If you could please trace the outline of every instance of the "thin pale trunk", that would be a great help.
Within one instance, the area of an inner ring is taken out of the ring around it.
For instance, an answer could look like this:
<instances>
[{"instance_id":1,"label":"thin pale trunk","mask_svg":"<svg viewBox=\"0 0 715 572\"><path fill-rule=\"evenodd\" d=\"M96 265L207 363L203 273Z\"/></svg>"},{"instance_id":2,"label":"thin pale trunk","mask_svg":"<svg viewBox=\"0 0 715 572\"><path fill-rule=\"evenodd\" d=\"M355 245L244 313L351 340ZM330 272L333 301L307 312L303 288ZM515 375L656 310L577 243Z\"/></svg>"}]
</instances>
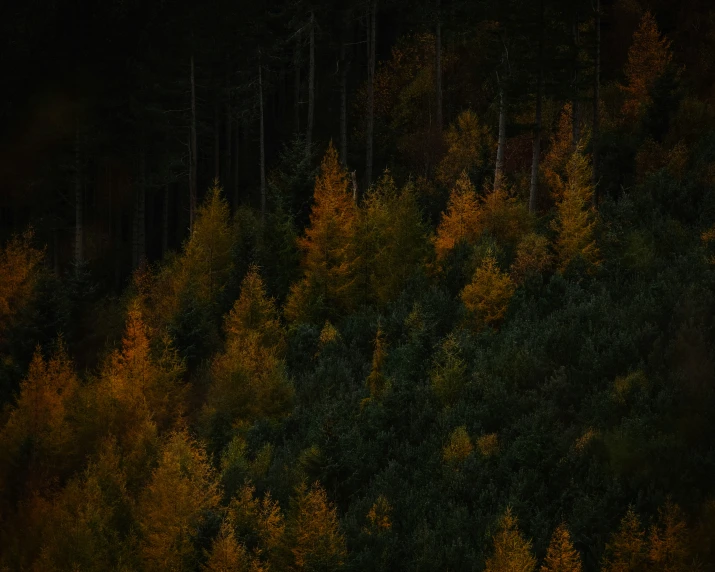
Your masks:
<instances>
[{"instance_id":1,"label":"thin pale trunk","mask_svg":"<svg viewBox=\"0 0 715 572\"><path fill-rule=\"evenodd\" d=\"M572 149L574 152L579 148L581 135L580 128L580 119L581 114L579 92L579 46L580 42L579 33L579 21L578 10L574 14L573 37L573 47L574 69L573 88L572 111Z\"/></svg>"},{"instance_id":2,"label":"thin pale trunk","mask_svg":"<svg viewBox=\"0 0 715 572\"><path fill-rule=\"evenodd\" d=\"M373 158L374 111L374 82L376 51L376 22L377 0L373 0L368 17L367 37L368 55L368 97L366 115L366 158L365 181L365 189L368 190L372 182Z\"/></svg>"},{"instance_id":3,"label":"thin pale trunk","mask_svg":"<svg viewBox=\"0 0 715 572\"><path fill-rule=\"evenodd\" d=\"M258 71L259 75L259 106L260 150L260 180L261 202L261 217L263 222L265 220L266 202L266 188L265 165L265 144L264 121L263 96L262 69L260 61L260 51L259 53L259 67Z\"/></svg>"},{"instance_id":4,"label":"thin pale trunk","mask_svg":"<svg viewBox=\"0 0 715 572\"><path fill-rule=\"evenodd\" d=\"M443 104L442 81L442 49L441 26L441 4L440 0L436 0L437 13L436 30L435 61L435 77L436 99L436 123L438 131L441 132L443 128Z\"/></svg>"},{"instance_id":5,"label":"thin pale trunk","mask_svg":"<svg viewBox=\"0 0 715 572\"><path fill-rule=\"evenodd\" d=\"M309 73L308 96L308 114L306 132L306 141L305 156L309 159L311 155L312 145L312 138L314 123L315 87L315 24L314 13L311 11L309 54Z\"/></svg>"},{"instance_id":6,"label":"thin pale trunk","mask_svg":"<svg viewBox=\"0 0 715 572\"><path fill-rule=\"evenodd\" d=\"M294 49L293 64L294 70L293 103L294 107L293 128L294 134L298 134L300 130L300 35L296 33L296 44Z\"/></svg>"},{"instance_id":7,"label":"thin pale trunk","mask_svg":"<svg viewBox=\"0 0 715 572\"><path fill-rule=\"evenodd\" d=\"M540 155L542 123L542 101L543 79L543 0L541 6L541 34L539 39L538 70L536 98L536 109L533 142L532 165L530 191L529 210L532 214L536 212L538 203L538 182Z\"/></svg>"},{"instance_id":8,"label":"thin pale trunk","mask_svg":"<svg viewBox=\"0 0 715 572\"><path fill-rule=\"evenodd\" d=\"M596 34L595 51L595 59L593 109L592 144L593 149L592 156L592 177L594 188L594 193L593 198L595 207L598 206L599 199L598 194L598 171L599 161L598 150L600 130L600 67L601 35L601 15L600 0L596 0L595 29Z\"/></svg>"},{"instance_id":9,"label":"thin pale trunk","mask_svg":"<svg viewBox=\"0 0 715 572\"><path fill-rule=\"evenodd\" d=\"M168 252L169 236L169 206L170 194L169 183L165 183L164 189L162 207L162 255L164 255Z\"/></svg>"},{"instance_id":10,"label":"thin pale trunk","mask_svg":"<svg viewBox=\"0 0 715 572\"><path fill-rule=\"evenodd\" d=\"M239 206L239 171L240 149L240 123L237 122L235 130L235 139L234 143L235 151L235 156L232 163L233 171L233 192L234 212L236 212Z\"/></svg>"},{"instance_id":11,"label":"thin pale trunk","mask_svg":"<svg viewBox=\"0 0 715 572\"><path fill-rule=\"evenodd\" d=\"M132 251L132 269L135 270L141 265L145 255L145 229L146 207L145 168L145 158L143 150L140 151L139 166L139 174L135 188L135 198L133 224Z\"/></svg>"},{"instance_id":12,"label":"thin pale trunk","mask_svg":"<svg viewBox=\"0 0 715 572\"><path fill-rule=\"evenodd\" d=\"M75 137L75 233L75 248L74 257L75 267L78 272L84 258L83 231L83 208L82 169L80 133L79 127L77 127Z\"/></svg>"},{"instance_id":13,"label":"thin pale trunk","mask_svg":"<svg viewBox=\"0 0 715 572\"><path fill-rule=\"evenodd\" d=\"M191 114L190 137L189 195L189 225L190 233L193 229L193 225L196 212L197 194L197 183L196 179L197 175L197 145L196 122L196 102L195 89L194 58L192 54L190 62L191 66L190 80L191 84Z\"/></svg>"},{"instance_id":14,"label":"thin pale trunk","mask_svg":"<svg viewBox=\"0 0 715 572\"><path fill-rule=\"evenodd\" d=\"M502 186L504 172L504 164L506 141L506 108L504 90L503 85L500 85L499 92L499 117L498 140L494 185L495 190Z\"/></svg>"}]
</instances>

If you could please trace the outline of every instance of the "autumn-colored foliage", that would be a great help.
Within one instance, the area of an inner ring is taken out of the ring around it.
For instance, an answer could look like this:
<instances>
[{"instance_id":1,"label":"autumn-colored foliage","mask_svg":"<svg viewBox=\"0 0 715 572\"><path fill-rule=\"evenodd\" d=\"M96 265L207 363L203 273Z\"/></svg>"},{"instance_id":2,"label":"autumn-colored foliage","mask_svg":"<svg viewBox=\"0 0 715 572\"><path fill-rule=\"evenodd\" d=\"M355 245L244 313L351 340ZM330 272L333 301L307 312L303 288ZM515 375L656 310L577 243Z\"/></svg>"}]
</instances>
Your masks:
<instances>
[{"instance_id":1,"label":"autumn-colored foliage","mask_svg":"<svg viewBox=\"0 0 715 572\"><path fill-rule=\"evenodd\" d=\"M367 516L369 526L366 530L368 534L384 534L392 529L391 515L394 510L384 495L380 495L370 509Z\"/></svg>"},{"instance_id":2,"label":"autumn-colored foliage","mask_svg":"<svg viewBox=\"0 0 715 572\"><path fill-rule=\"evenodd\" d=\"M470 455L473 450L473 446L465 425L458 427L450 434L449 441L443 448L442 457L445 462L450 465L457 465L462 462Z\"/></svg>"},{"instance_id":3,"label":"autumn-colored foliage","mask_svg":"<svg viewBox=\"0 0 715 572\"><path fill-rule=\"evenodd\" d=\"M504 317L510 300L515 290L515 286L508 274L499 270L495 257L490 254L484 258L481 264L476 270L470 284L465 287L461 294L462 300L470 315L475 327L496 326Z\"/></svg>"},{"instance_id":4,"label":"autumn-colored foliage","mask_svg":"<svg viewBox=\"0 0 715 572\"><path fill-rule=\"evenodd\" d=\"M366 381L367 386L370 392L371 399L380 399L389 386L389 382L384 373L384 363L387 356L385 339L381 328L378 326L374 347L371 371Z\"/></svg>"},{"instance_id":5,"label":"autumn-colored foliage","mask_svg":"<svg viewBox=\"0 0 715 572\"><path fill-rule=\"evenodd\" d=\"M509 507L500 520L497 531L493 537L493 551L486 562L485 572L533 572L536 567L536 561L531 551L531 542L523 538L518 529L518 523L516 518Z\"/></svg>"},{"instance_id":6,"label":"autumn-colored foliage","mask_svg":"<svg viewBox=\"0 0 715 572\"><path fill-rule=\"evenodd\" d=\"M599 263L599 251L595 241L594 234L596 222L592 201L593 191L590 166L586 158L578 152L572 155L567 166L567 178L565 183L563 197L557 206L557 213L552 225L558 234L555 247L557 253L560 270L564 270L577 258L581 258L590 269Z\"/></svg>"},{"instance_id":7,"label":"autumn-colored foliage","mask_svg":"<svg viewBox=\"0 0 715 572\"><path fill-rule=\"evenodd\" d=\"M550 251L550 247L548 239L542 235L534 233L529 233L522 238L517 247L515 259L510 268L510 274L515 283L521 284L527 276L531 275L544 273L550 269L553 263L553 256Z\"/></svg>"},{"instance_id":8,"label":"autumn-colored foliage","mask_svg":"<svg viewBox=\"0 0 715 572\"><path fill-rule=\"evenodd\" d=\"M443 214L439 224L434 242L437 258L442 259L462 241L473 244L477 240L483 229L479 201L474 187L467 174L463 171L450 193L447 209Z\"/></svg>"},{"instance_id":9,"label":"autumn-colored foliage","mask_svg":"<svg viewBox=\"0 0 715 572\"><path fill-rule=\"evenodd\" d=\"M647 546L644 532L640 520L631 507L621 521L620 528L611 538L606 547L606 556L603 568L604 572L625 572L641 570L645 566L647 554L646 550Z\"/></svg>"},{"instance_id":10,"label":"autumn-colored foliage","mask_svg":"<svg viewBox=\"0 0 715 572\"><path fill-rule=\"evenodd\" d=\"M672 57L669 41L661 35L652 12L646 12L633 36L633 42L628 53L628 60L624 68L627 83L623 88L625 98L623 113L629 118L637 118L651 102L651 91L657 80L666 70L671 61Z\"/></svg>"},{"instance_id":11,"label":"autumn-colored foliage","mask_svg":"<svg viewBox=\"0 0 715 572\"><path fill-rule=\"evenodd\" d=\"M540 572L581 572L583 568L580 555L575 549L571 540L570 534L564 522L556 528L552 536L544 563L540 568Z\"/></svg>"},{"instance_id":12,"label":"autumn-colored foliage","mask_svg":"<svg viewBox=\"0 0 715 572\"><path fill-rule=\"evenodd\" d=\"M465 110L458 115L454 123L450 125L445 134L445 140L447 148L446 153L439 165L437 175L437 179L446 187L453 187L463 172L470 173L483 167L490 159L495 143L490 131L485 125L481 124L476 113L470 110Z\"/></svg>"},{"instance_id":13,"label":"autumn-colored foliage","mask_svg":"<svg viewBox=\"0 0 715 572\"><path fill-rule=\"evenodd\" d=\"M310 319L311 309L323 314L327 308L343 311L353 306L353 262L351 258L350 245L357 220L357 209L348 190L347 174L339 161L337 152L331 143L322 161L320 173L315 182L314 201L310 217L310 224L298 244L304 254L302 263L304 278L292 287L285 309L286 316L292 320Z\"/></svg>"}]
</instances>

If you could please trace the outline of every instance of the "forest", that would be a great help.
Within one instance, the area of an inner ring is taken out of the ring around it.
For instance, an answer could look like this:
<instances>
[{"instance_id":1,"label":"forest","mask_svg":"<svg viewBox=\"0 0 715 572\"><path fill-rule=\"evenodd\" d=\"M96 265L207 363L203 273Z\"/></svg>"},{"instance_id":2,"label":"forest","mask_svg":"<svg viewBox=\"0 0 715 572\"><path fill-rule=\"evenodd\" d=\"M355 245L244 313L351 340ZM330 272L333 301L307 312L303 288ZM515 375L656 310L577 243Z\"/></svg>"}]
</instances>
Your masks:
<instances>
[{"instance_id":1,"label":"forest","mask_svg":"<svg viewBox=\"0 0 715 572\"><path fill-rule=\"evenodd\" d=\"M0 403L0 571L267 572L271 571L715 572L715 5L709 0L216 0L29 1L0 3Z\"/></svg>"}]
</instances>

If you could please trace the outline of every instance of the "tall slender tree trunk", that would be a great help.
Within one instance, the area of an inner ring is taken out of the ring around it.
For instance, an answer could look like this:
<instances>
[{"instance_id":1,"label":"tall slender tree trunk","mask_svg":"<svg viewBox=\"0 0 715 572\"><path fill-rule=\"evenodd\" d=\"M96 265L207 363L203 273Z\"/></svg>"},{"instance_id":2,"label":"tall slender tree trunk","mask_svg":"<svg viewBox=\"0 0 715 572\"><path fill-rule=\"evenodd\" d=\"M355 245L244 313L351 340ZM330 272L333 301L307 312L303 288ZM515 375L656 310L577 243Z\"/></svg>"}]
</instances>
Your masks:
<instances>
[{"instance_id":1,"label":"tall slender tree trunk","mask_svg":"<svg viewBox=\"0 0 715 572\"><path fill-rule=\"evenodd\" d=\"M580 37L579 36L579 16L577 8L574 13L573 34L573 64L574 68L573 75L572 121L572 149L575 153L580 144L581 132L580 128L581 114L579 92L580 94L579 84L580 80L579 73L580 69L579 60Z\"/></svg>"},{"instance_id":2,"label":"tall slender tree trunk","mask_svg":"<svg viewBox=\"0 0 715 572\"><path fill-rule=\"evenodd\" d=\"M294 111L293 122L294 120L293 128L294 134L298 134L300 130L300 67L301 63L300 54L300 43L301 39L299 33L296 33L296 43L294 48L293 63L294 72L293 99Z\"/></svg>"},{"instance_id":3,"label":"tall slender tree trunk","mask_svg":"<svg viewBox=\"0 0 715 572\"><path fill-rule=\"evenodd\" d=\"M266 188L265 165L265 144L264 121L263 91L262 74L262 67L260 54L259 50L259 67L258 71L259 77L259 118L260 140L260 181L261 203L261 217L262 221L265 221L266 202Z\"/></svg>"},{"instance_id":4,"label":"tall slender tree trunk","mask_svg":"<svg viewBox=\"0 0 715 572\"><path fill-rule=\"evenodd\" d=\"M593 196L594 204L597 208L599 202L598 189L599 147L600 125L600 78L601 24L601 11L600 0L596 0L595 15L595 45L593 111L592 142L592 167L593 171L592 176L594 188L594 192Z\"/></svg>"},{"instance_id":5,"label":"tall slender tree trunk","mask_svg":"<svg viewBox=\"0 0 715 572\"><path fill-rule=\"evenodd\" d=\"M214 161L214 180L220 180L220 120L219 103L217 98L214 104L214 143L213 147Z\"/></svg>"},{"instance_id":6,"label":"tall slender tree trunk","mask_svg":"<svg viewBox=\"0 0 715 572\"><path fill-rule=\"evenodd\" d=\"M366 115L366 158L365 181L365 189L368 190L372 182L373 158L374 113L374 83L376 52L376 24L377 0L373 0L370 7L368 17L367 35L368 61L368 97Z\"/></svg>"},{"instance_id":7,"label":"tall slender tree trunk","mask_svg":"<svg viewBox=\"0 0 715 572\"><path fill-rule=\"evenodd\" d=\"M306 146L305 150L306 158L310 159L312 148L312 139L314 123L315 87L315 21L314 12L311 12L310 21L309 64L308 104L308 113L306 133Z\"/></svg>"},{"instance_id":8,"label":"tall slender tree trunk","mask_svg":"<svg viewBox=\"0 0 715 572\"><path fill-rule=\"evenodd\" d=\"M191 66L190 76L191 90L191 119L190 132L189 191L189 227L191 233L196 213L197 199L197 148L196 115L195 79L194 68L194 57L192 53L190 62Z\"/></svg>"},{"instance_id":9,"label":"tall slender tree trunk","mask_svg":"<svg viewBox=\"0 0 715 572\"><path fill-rule=\"evenodd\" d=\"M168 182L164 185L162 207L162 257L168 252L169 238L169 211L170 189L170 184Z\"/></svg>"},{"instance_id":10,"label":"tall slender tree trunk","mask_svg":"<svg viewBox=\"0 0 715 572\"><path fill-rule=\"evenodd\" d=\"M132 269L135 270L140 266L145 256L145 232L146 210L146 188L145 165L145 153L143 147L140 151L139 164L139 171L136 185L135 186L135 198L133 222L132 251Z\"/></svg>"},{"instance_id":11,"label":"tall slender tree trunk","mask_svg":"<svg viewBox=\"0 0 715 572\"><path fill-rule=\"evenodd\" d=\"M237 212L240 202L239 179L240 151L240 122L237 120L235 131L235 139L234 143L235 153L232 164L233 170L233 196L234 212Z\"/></svg>"},{"instance_id":12,"label":"tall slender tree trunk","mask_svg":"<svg viewBox=\"0 0 715 572\"><path fill-rule=\"evenodd\" d=\"M83 185L81 147L81 137L79 125L76 127L75 140L75 216L75 245L74 256L75 270L78 271L84 259L83 228Z\"/></svg>"},{"instance_id":13,"label":"tall slender tree trunk","mask_svg":"<svg viewBox=\"0 0 715 572\"><path fill-rule=\"evenodd\" d=\"M540 9L541 11L540 25L541 29L539 41L537 86L536 95L536 107L534 131L533 142L532 165L530 191L529 210L532 214L536 212L538 203L538 182L540 155L542 123L542 102L543 80L543 45L544 41L543 24L544 5L542 0Z\"/></svg>"},{"instance_id":14,"label":"tall slender tree trunk","mask_svg":"<svg viewBox=\"0 0 715 572\"><path fill-rule=\"evenodd\" d=\"M225 134L225 150L223 183L225 188L226 196L228 197L232 196L232 168L231 164L232 156L232 125L233 121L232 112L232 105L230 89L230 63L227 58L226 87L226 101Z\"/></svg>"},{"instance_id":15,"label":"tall slender tree trunk","mask_svg":"<svg viewBox=\"0 0 715 572\"><path fill-rule=\"evenodd\" d=\"M436 40L435 51L435 77L436 99L436 125L439 132L443 130L443 104L442 81L442 49L441 26L441 0L436 0L436 32L435 36Z\"/></svg>"},{"instance_id":16,"label":"tall slender tree trunk","mask_svg":"<svg viewBox=\"0 0 715 572\"><path fill-rule=\"evenodd\" d=\"M503 84L499 80L499 116L498 139L494 185L495 190L502 186L504 173L504 164L506 141L506 104Z\"/></svg>"},{"instance_id":17,"label":"tall slender tree trunk","mask_svg":"<svg viewBox=\"0 0 715 572\"><path fill-rule=\"evenodd\" d=\"M346 9L343 30L343 37L340 49L340 156L342 165L347 168L347 154L348 150L347 135L347 83L349 62L348 61L346 51L347 37L350 24L350 11Z\"/></svg>"}]
</instances>

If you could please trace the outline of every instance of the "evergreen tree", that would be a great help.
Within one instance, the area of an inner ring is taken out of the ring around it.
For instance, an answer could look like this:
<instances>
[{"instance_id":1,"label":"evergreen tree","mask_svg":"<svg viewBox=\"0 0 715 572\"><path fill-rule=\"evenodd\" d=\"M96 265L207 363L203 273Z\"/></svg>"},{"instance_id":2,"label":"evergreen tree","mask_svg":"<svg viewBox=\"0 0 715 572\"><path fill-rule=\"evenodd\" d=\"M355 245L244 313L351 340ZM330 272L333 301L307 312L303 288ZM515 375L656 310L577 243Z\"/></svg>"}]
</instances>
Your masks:
<instances>
[{"instance_id":1,"label":"evergreen tree","mask_svg":"<svg viewBox=\"0 0 715 572\"><path fill-rule=\"evenodd\" d=\"M531 552L531 542L524 539L518 529L517 519L512 515L510 507L500 519L498 531L493 537L493 552L486 562L485 572L533 572L536 567L536 561Z\"/></svg>"},{"instance_id":2,"label":"evergreen tree","mask_svg":"<svg viewBox=\"0 0 715 572\"><path fill-rule=\"evenodd\" d=\"M434 243L438 260L442 259L461 242L465 242L469 244L474 244L482 231L482 225L480 207L475 189L466 172L462 173L450 193L447 209L443 214L438 227Z\"/></svg>"},{"instance_id":3,"label":"evergreen tree","mask_svg":"<svg viewBox=\"0 0 715 572\"><path fill-rule=\"evenodd\" d=\"M582 572L582 567L581 558L571 542L570 534L566 526L563 522L557 527L552 536L544 563L540 569L540 572Z\"/></svg>"}]
</instances>

